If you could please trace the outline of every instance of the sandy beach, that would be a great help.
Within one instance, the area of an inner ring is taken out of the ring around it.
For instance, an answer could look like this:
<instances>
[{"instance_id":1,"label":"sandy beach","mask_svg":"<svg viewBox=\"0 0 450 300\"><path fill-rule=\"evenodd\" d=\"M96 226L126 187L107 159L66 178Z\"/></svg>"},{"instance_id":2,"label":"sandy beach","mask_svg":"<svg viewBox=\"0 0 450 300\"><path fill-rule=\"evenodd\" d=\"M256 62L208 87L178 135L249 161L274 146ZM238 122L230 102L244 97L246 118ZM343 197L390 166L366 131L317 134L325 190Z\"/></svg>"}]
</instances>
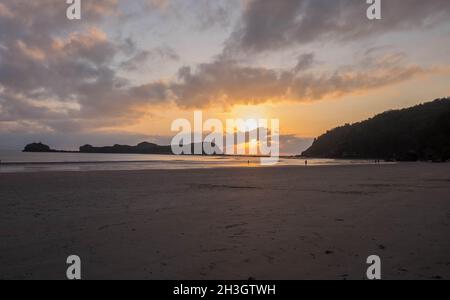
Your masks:
<instances>
[{"instance_id":1,"label":"sandy beach","mask_svg":"<svg viewBox=\"0 0 450 300\"><path fill-rule=\"evenodd\" d=\"M204 170L17 173L0 175L0 279L65 279L67 256L75 254L82 258L82 279L364 279L367 267L366 258L374 253L382 258L382 279L450 279L450 164L405 163L393 165L212 169Z\"/></svg>"}]
</instances>

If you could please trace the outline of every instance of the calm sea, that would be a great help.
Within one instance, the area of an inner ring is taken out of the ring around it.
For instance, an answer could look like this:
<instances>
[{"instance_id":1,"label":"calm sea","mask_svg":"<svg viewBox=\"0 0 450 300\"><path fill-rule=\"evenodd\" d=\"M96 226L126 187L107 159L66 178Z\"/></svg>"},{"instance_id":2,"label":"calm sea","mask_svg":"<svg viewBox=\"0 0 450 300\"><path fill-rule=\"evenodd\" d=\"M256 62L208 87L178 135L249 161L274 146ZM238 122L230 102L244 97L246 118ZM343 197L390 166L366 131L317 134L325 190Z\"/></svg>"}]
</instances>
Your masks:
<instances>
[{"instance_id":1,"label":"calm sea","mask_svg":"<svg viewBox=\"0 0 450 300\"><path fill-rule=\"evenodd\" d=\"M260 167L260 162L259 158L238 157L222 157L188 156L154 155L124 154L92 154L70 153L23 153L19 151L0 151L0 173L29 172L56 171L87 171L110 170L136 170L157 169L161 170L168 169L192 169L230 167ZM308 159L308 166L333 165L364 164L372 164L372 161L358 160ZM297 159L281 158L278 166L304 166L305 161L301 159Z\"/></svg>"}]
</instances>

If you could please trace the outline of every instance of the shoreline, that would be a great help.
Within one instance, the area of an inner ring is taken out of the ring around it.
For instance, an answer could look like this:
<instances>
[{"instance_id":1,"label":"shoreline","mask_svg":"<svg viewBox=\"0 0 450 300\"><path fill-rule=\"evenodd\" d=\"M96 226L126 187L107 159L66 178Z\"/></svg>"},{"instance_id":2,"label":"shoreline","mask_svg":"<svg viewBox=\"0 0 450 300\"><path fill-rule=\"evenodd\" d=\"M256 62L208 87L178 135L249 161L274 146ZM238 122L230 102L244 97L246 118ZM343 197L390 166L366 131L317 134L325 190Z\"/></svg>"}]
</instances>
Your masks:
<instances>
[{"instance_id":1,"label":"shoreline","mask_svg":"<svg viewBox=\"0 0 450 300\"><path fill-rule=\"evenodd\" d=\"M111 154L107 155L99 154L87 154L74 156L68 155L54 158L52 155L37 156L15 157L13 154L0 164L0 173L42 172L65 171L89 172L106 170L111 171L116 170L120 171L131 170L169 170L174 169L178 170L185 169L193 170L198 169L239 168L286 167L286 166L301 167L315 167L325 165L361 165L384 164L393 164L393 162L376 162L371 160L353 159L355 160L335 159L304 159L288 157L280 157L279 162L275 165L265 166L260 163L260 157L255 156L251 157L245 156L184 156L162 155L135 155L131 154L123 155ZM304 164L308 161L307 165Z\"/></svg>"}]
</instances>

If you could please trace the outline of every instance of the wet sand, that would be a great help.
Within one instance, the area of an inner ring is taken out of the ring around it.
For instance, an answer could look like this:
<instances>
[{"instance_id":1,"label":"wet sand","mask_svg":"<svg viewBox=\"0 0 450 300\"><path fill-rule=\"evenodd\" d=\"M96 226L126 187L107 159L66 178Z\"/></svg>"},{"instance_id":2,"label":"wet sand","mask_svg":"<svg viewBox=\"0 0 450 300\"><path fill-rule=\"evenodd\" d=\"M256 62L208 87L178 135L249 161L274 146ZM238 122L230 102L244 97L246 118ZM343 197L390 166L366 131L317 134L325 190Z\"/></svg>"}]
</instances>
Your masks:
<instances>
[{"instance_id":1,"label":"wet sand","mask_svg":"<svg viewBox=\"0 0 450 300\"><path fill-rule=\"evenodd\" d=\"M382 258L382 279L450 279L450 164L409 163L392 165L215 169L206 170L31 173L0 174L0 279L65 279L67 256L75 254L82 258L82 279L257 279L364 279L367 267L366 258L374 253Z\"/></svg>"}]
</instances>

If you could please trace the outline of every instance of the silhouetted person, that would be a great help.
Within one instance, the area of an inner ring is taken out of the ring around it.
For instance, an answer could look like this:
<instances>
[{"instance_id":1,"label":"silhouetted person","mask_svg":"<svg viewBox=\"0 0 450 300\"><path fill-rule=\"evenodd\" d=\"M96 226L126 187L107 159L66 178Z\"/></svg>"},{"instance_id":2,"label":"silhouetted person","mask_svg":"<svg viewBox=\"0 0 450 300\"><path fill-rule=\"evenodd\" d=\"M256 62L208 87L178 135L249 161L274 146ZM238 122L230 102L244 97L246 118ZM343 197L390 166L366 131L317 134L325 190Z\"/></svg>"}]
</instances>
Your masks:
<instances>
[{"instance_id":1,"label":"silhouetted person","mask_svg":"<svg viewBox=\"0 0 450 300\"><path fill-rule=\"evenodd\" d=\"M308 166L308 160L305 160L305 166Z\"/></svg>"}]
</instances>

